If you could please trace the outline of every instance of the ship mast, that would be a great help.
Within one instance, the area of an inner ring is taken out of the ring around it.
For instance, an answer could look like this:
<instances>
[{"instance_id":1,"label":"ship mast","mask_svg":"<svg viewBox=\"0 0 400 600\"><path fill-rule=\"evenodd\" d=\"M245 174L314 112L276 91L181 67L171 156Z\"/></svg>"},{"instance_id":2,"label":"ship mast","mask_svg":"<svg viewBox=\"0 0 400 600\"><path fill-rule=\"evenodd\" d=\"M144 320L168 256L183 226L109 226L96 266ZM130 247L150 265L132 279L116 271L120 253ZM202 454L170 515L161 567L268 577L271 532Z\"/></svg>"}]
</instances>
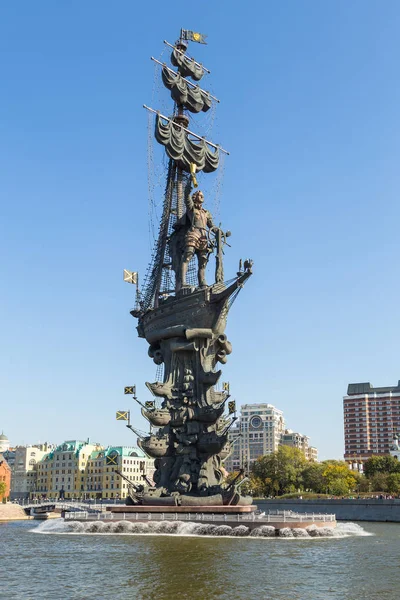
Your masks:
<instances>
[{"instance_id":1,"label":"ship mast","mask_svg":"<svg viewBox=\"0 0 400 600\"><path fill-rule=\"evenodd\" d=\"M182 170L179 166L177 169L177 219L181 218L183 214L183 189L182 174ZM177 104L177 111L176 122L187 128L189 124L189 119L184 113L184 104ZM183 53L185 53L187 49L187 44L183 40L181 36L177 43L175 47ZM181 34L182 37L182 31Z\"/></svg>"},{"instance_id":2,"label":"ship mast","mask_svg":"<svg viewBox=\"0 0 400 600\"><path fill-rule=\"evenodd\" d=\"M162 79L164 84L171 92L174 103L173 114L169 117L162 115L157 111L145 105L146 110L156 113L156 140L164 146L169 160L162 215L151 263L144 280L142 295L142 306L143 310L159 307L160 300L175 292L175 287L173 258L169 242L175 226L185 213L185 199L190 193L192 186L197 187L195 174L200 171L209 172L216 170L219 162L219 151L225 151L188 129L189 123L188 112L206 112L214 101L219 102L219 100L206 91L200 88L197 83L209 69L187 56L188 40L204 43L205 36L193 34L200 37L187 37L187 30L181 30L180 36L174 45L167 44L172 47L171 62L177 69L176 71L150 57L162 67ZM194 83L188 79L193 78Z\"/></svg>"}]
</instances>

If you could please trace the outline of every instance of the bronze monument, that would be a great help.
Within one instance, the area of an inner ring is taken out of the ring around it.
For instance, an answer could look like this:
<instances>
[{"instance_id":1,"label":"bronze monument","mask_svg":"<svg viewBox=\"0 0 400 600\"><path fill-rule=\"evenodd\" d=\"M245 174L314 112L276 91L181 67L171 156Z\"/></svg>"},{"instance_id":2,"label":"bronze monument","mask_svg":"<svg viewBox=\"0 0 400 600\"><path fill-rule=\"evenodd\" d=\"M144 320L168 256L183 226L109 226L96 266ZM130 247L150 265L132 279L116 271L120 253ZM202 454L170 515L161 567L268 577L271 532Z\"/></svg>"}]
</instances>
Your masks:
<instances>
[{"instance_id":1,"label":"bronze monument","mask_svg":"<svg viewBox=\"0 0 400 600\"><path fill-rule=\"evenodd\" d=\"M161 63L163 83L170 91L175 104L171 117L145 107L155 114L155 139L164 146L169 160L162 215L153 256L141 290L135 273L130 273L130 281L137 284L136 306L130 313L138 320L138 335L147 341L149 355L158 367L159 381L145 383L153 397L142 405L142 413L152 426L150 435L139 435L138 444L147 455L155 459L154 485L144 484L140 486L130 483L130 499L132 503L157 506L229 506L251 504L251 498L241 496L239 479L229 485L225 481L224 460L231 452L228 431L234 419L235 403L228 403L229 386L218 387L221 376L220 366L226 363L232 347L225 333L227 316L233 301L251 274L252 261L246 260L231 280L224 281L223 252L229 233L214 224L211 213L203 207L204 195L197 187L196 173L209 173L218 169L220 152L226 151L189 130L189 113L207 112L215 98L190 80L199 81L207 71L205 67L187 55L188 40L200 42L205 38L194 32L182 30L179 40L172 46L171 62L177 71ZM215 257L215 281L209 286L206 281L206 267L213 253Z\"/></svg>"}]
</instances>

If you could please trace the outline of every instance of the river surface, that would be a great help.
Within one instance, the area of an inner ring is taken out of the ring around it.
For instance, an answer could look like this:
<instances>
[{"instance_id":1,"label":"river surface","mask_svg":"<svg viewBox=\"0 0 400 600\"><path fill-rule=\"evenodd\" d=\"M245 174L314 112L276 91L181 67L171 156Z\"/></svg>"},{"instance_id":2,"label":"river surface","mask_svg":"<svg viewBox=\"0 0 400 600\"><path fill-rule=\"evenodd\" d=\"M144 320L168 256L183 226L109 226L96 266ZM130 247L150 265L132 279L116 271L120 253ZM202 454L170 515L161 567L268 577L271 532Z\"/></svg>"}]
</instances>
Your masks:
<instances>
[{"instance_id":1,"label":"river surface","mask_svg":"<svg viewBox=\"0 0 400 600\"><path fill-rule=\"evenodd\" d=\"M0 597L9 600L102 600L282 600L397 600L400 596L400 524L374 523L351 524L339 523L336 537L279 538L190 535L190 527L178 535L72 532L58 519L37 524L33 521L0 523Z\"/></svg>"}]
</instances>

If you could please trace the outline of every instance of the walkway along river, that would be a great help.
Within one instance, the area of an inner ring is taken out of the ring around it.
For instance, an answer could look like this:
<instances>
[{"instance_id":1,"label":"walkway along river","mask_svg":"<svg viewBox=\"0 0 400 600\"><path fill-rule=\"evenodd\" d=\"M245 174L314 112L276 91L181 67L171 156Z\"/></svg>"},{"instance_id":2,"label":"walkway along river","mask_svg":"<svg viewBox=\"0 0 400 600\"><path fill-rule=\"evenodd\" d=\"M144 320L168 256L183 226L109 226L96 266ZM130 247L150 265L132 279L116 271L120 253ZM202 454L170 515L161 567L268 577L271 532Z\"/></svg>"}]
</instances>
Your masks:
<instances>
[{"instance_id":1,"label":"walkway along river","mask_svg":"<svg viewBox=\"0 0 400 600\"><path fill-rule=\"evenodd\" d=\"M400 499L385 500L383 499L318 499L313 500L281 499L277 498L269 500L257 500L255 501L260 510L264 511L275 510L286 511L291 510L296 512L319 513L335 513L337 520L383 522L391 522L400 523Z\"/></svg>"}]
</instances>

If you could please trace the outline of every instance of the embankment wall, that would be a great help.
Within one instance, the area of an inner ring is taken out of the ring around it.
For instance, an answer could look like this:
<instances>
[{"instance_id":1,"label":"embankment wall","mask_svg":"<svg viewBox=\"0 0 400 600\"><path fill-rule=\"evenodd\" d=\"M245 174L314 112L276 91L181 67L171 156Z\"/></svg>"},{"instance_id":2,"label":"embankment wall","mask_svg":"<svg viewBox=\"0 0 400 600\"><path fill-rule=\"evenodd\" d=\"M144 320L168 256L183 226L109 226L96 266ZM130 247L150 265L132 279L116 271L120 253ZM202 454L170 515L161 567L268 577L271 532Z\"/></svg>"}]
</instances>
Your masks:
<instances>
[{"instance_id":1,"label":"embankment wall","mask_svg":"<svg viewBox=\"0 0 400 600\"><path fill-rule=\"evenodd\" d=\"M10 503L4 504L0 503L0 521L25 520L29 519L24 510L21 506L14 504Z\"/></svg>"},{"instance_id":2,"label":"embankment wall","mask_svg":"<svg viewBox=\"0 0 400 600\"><path fill-rule=\"evenodd\" d=\"M388 522L400 522L400 499L391 500L369 499L352 500L348 499L336 500L321 499L307 500L271 499L273 500L256 500L255 502L260 510L267 512L270 510L292 510L296 512L311 513L319 513L336 514L336 520Z\"/></svg>"}]
</instances>

